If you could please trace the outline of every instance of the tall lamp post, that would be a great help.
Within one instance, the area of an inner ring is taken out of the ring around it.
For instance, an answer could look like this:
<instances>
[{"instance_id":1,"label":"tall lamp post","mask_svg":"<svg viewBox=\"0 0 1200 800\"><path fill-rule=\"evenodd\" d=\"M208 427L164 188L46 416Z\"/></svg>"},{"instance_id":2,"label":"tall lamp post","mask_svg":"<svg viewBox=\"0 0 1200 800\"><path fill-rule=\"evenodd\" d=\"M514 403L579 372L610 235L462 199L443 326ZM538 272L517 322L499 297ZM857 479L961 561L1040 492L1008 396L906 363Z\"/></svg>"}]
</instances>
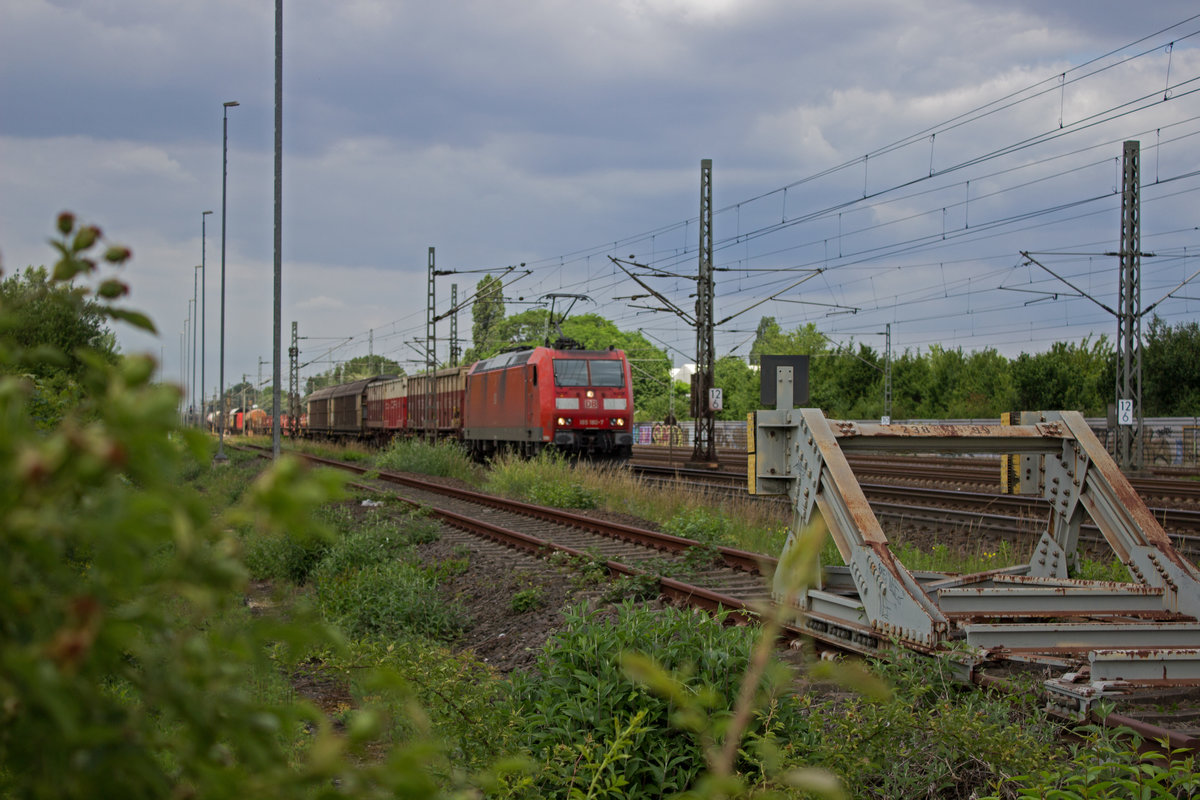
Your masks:
<instances>
[{"instance_id":1,"label":"tall lamp post","mask_svg":"<svg viewBox=\"0 0 1200 800\"><path fill-rule=\"evenodd\" d=\"M212 214L212 210L202 211L202 262L200 266L201 274L201 309L200 313L201 323L201 374L199 386L200 394L200 406L201 426L203 426L205 416L204 412L205 404L205 365L206 355L205 351L206 341L205 321L206 317L206 292L205 285L206 271L205 266L206 216Z\"/></svg>"},{"instance_id":2,"label":"tall lamp post","mask_svg":"<svg viewBox=\"0 0 1200 800\"><path fill-rule=\"evenodd\" d=\"M217 402L220 406L219 446L214 461L223 462L228 460L223 449L224 430L226 425L224 402L225 296L225 257L227 190L227 127L228 109L239 105L238 101L228 101L223 103L223 161L222 184L221 256L221 303L219 393Z\"/></svg>"},{"instance_id":3,"label":"tall lamp post","mask_svg":"<svg viewBox=\"0 0 1200 800\"><path fill-rule=\"evenodd\" d=\"M192 326L192 344L191 405L192 413L199 414L196 398L196 366L198 327L194 319ZM194 268L194 293L192 301L193 313L198 315L200 310L200 300L198 292L198 278L201 267L197 264ZM189 418L189 426L197 423Z\"/></svg>"},{"instance_id":4,"label":"tall lamp post","mask_svg":"<svg viewBox=\"0 0 1200 800\"><path fill-rule=\"evenodd\" d=\"M194 356L189 351L189 343L193 338L195 327L195 299L188 299L188 314L185 322L183 348L183 363L184 371L182 383L183 389L183 404L186 410L186 416L182 423L186 426L190 426L192 410L189 405L189 401L194 383L194 376L189 375L189 366L194 373Z\"/></svg>"}]
</instances>

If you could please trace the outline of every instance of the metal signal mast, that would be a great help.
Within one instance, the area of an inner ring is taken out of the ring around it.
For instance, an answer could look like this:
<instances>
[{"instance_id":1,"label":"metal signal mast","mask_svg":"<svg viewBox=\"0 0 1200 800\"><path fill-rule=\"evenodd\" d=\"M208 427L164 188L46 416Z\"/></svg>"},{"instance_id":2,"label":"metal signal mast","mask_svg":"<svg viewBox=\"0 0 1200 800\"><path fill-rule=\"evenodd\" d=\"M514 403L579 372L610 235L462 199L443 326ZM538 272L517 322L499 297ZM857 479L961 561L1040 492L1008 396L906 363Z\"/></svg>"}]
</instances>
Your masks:
<instances>
[{"instance_id":1,"label":"metal signal mast","mask_svg":"<svg viewBox=\"0 0 1200 800\"><path fill-rule=\"evenodd\" d=\"M298 358L299 354L297 321L293 321L291 328L291 345L288 352L289 360L288 424L289 434L293 439L299 435L299 418L300 414L298 389L299 385L299 369Z\"/></svg>"}]
</instances>

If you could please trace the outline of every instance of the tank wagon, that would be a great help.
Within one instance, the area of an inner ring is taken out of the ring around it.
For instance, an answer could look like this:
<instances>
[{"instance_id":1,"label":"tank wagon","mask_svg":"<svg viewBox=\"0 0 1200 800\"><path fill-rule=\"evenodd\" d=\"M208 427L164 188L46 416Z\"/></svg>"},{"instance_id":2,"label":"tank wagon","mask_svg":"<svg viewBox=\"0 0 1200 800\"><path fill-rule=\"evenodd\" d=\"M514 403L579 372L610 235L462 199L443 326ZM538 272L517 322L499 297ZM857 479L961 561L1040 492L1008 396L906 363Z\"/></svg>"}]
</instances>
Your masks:
<instances>
[{"instance_id":1,"label":"tank wagon","mask_svg":"<svg viewBox=\"0 0 1200 800\"><path fill-rule=\"evenodd\" d=\"M507 449L532 455L548 445L565 452L627 459L632 450L633 404L630 367L623 351L613 349L597 351L536 347L502 354L465 366L439 370L432 375L378 376L316 390L307 399L304 435L329 438L349 438L385 442L397 436L419 435L433 428L439 438L460 440L479 458Z\"/></svg>"}]
</instances>

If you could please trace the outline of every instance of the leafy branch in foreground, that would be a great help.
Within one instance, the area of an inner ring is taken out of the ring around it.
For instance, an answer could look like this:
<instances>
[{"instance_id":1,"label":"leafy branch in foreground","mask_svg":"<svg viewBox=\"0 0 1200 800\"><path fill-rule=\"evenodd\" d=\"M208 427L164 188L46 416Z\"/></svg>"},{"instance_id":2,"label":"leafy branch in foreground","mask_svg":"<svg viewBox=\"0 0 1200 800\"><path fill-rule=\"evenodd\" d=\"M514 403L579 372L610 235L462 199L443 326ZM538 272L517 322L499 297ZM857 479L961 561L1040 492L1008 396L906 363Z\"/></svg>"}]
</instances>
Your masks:
<instances>
[{"instance_id":1,"label":"leafy branch in foreground","mask_svg":"<svg viewBox=\"0 0 1200 800\"><path fill-rule=\"evenodd\" d=\"M312 525L310 510L335 494L335 479L284 459L261 476L232 511L214 515L208 500L178 486L181 471L207 468L212 447L201 433L176 428L178 389L152 382L155 365L146 355L112 360L82 348L81 397L46 428L31 415L32 382L19 367L39 355L0 329L0 796L78 798L391 796L403 787L407 797L445 797L425 765L442 755L427 745L396 748L368 766L353 754L377 734L376 726L361 723L340 737L316 708L281 691L282 700L254 688L279 679L275 653L339 645L334 634L296 609L288 621L252 616L241 604L247 579L232 530L240 526L304 528ZM50 281L60 286L83 274L100 280L94 294L105 316L152 331L146 316L110 305L128 292L121 281L96 275L100 231L65 214L58 217L57 262ZM99 258L113 267L128 261L129 249L109 244Z\"/></svg>"}]
</instances>

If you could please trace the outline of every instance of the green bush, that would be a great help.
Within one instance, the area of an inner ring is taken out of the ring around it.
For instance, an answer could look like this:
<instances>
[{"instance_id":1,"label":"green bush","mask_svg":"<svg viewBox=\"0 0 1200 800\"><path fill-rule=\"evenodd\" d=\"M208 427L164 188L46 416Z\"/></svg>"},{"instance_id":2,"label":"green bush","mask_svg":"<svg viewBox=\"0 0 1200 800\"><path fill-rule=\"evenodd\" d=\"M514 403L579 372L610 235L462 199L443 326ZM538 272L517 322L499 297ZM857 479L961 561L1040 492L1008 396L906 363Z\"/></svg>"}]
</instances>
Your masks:
<instances>
[{"instance_id":1,"label":"green bush","mask_svg":"<svg viewBox=\"0 0 1200 800\"><path fill-rule=\"evenodd\" d=\"M259 580L282 579L298 585L305 584L316 567L326 557L329 547L328 540L316 532L308 532L303 536L298 536L284 530L268 533L251 530L243 536L243 561L252 578Z\"/></svg>"},{"instance_id":2,"label":"green bush","mask_svg":"<svg viewBox=\"0 0 1200 800\"><path fill-rule=\"evenodd\" d=\"M1029 774L1006 780L1002 784L1005 797L1032 798L1054 797L1063 800L1142 798L1149 800L1169 800L1200 795L1200 783L1195 754L1177 750L1166 760L1157 752L1142 752L1142 739L1127 728L1110 729L1097 726L1088 726L1076 732L1083 736L1083 742L1070 745L1068 758L1042 762Z\"/></svg>"},{"instance_id":3,"label":"green bush","mask_svg":"<svg viewBox=\"0 0 1200 800\"><path fill-rule=\"evenodd\" d=\"M433 737L446 747L452 771L477 773L512 751L516 734L523 725L506 699L507 687L494 670L467 654L453 653L438 642L416 635L405 635L391 642L375 639L355 640L347 653L329 655L320 666L330 675L347 675L350 692L359 707L381 717L386 740L392 746L409 744ZM383 669L404 684L404 692L381 692L379 682L371 677ZM425 710L422 718L413 716L409 708L414 704ZM449 772L440 775L446 784L452 783Z\"/></svg>"},{"instance_id":4,"label":"green bush","mask_svg":"<svg viewBox=\"0 0 1200 800\"><path fill-rule=\"evenodd\" d=\"M566 509L588 509L598 507L600 494L577 480L569 462L562 455L544 450L536 459L504 458L494 462L488 477L487 488L493 492L526 502Z\"/></svg>"},{"instance_id":5,"label":"green bush","mask_svg":"<svg viewBox=\"0 0 1200 800\"><path fill-rule=\"evenodd\" d=\"M966 798L998 786L1007 776L1027 772L1057 756L1057 728L1041 717L1031 701L987 694L956 683L944 662L897 652L892 661L875 664L875 669L892 685L892 698L880 701L852 694L825 696L806 694L800 699L805 711L799 723L785 731L782 756L786 763L821 766L841 776L855 798L933 797Z\"/></svg>"},{"instance_id":6,"label":"green bush","mask_svg":"<svg viewBox=\"0 0 1200 800\"><path fill-rule=\"evenodd\" d=\"M333 542L324 550L316 567L318 580L350 570L355 570L405 557L410 553L411 549L408 539L399 523L388 515L375 510L361 517L356 517L344 505L324 511L336 531Z\"/></svg>"},{"instance_id":7,"label":"green bush","mask_svg":"<svg viewBox=\"0 0 1200 800\"><path fill-rule=\"evenodd\" d=\"M511 609L514 613L520 614L540 608L545 604L545 599L543 590L539 587L530 587L530 588L519 590L513 594L510 605Z\"/></svg>"},{"instance_id":8,"label":"green bush","mask_svg":"<svg viewBox=\"0 0 1200 800\"><path fill-rule=\"evenodd\" d=\"M367 767L353 751L369 742L374 732L363 724L338 737L322 713L281 687L274 654L336 645L328 629L296 607L287 622L246 611L242 605L248 574L237 558L236 529L266 534L309 527L312 508L336 495L335 479L283 458L247 484L236 507L225 509L220 498L180 488L177 477L226 470L212 465L210 441L201 433L177 429L179 389L151 382L156 368L150 357L120 357L85 347L76 349L78 396L59 395L54 419L41 417L25 365L41 360L62 362L67 355L49 343L22 344L0 324L0 798L267 798L396 796L431 798L444 796L425 764L442 756L425 741L394 749ZM129 287L98 272L127 262L128 248L104 245L100 232L64 213L59 218L52 282L95 281L102 317L154 331L145 315L112 305ZM0 322L14 318L0 297Z\"/></svg>"},{"instance_id":9,"label":"green bush","mask_svg":"<svg viewBox=\"0 0 1200 800\"><path fill-rule=\"evenodd\" d=\"M390 446L376 457L375 462L378 469L410 472L436 476L456 478L472 484L478 484L480 472L479 467L473 463L463 449L456 444L450 442L433 445L418 439L395 439Z\"/></svg>"},{"instance_id":10,"label":"green bush","mask_svg":"<svg viewBox=\"0 0 1200 800\"><path fill-rule=\"evenodd\" d=\"M429 509L424 507L419 510L410 512L403 521L400 531L404 538L411 544L428 544L439 540L441 536L441 523L431 515Z\"/></svg>"},{"instance_id":11,"label":"green bush","mask_svg":"<svg viewBox=\"0 0 1200 800\"><path fill-rule=\"evenodd\" d=\"M702 507L694 507L678 513L662 526L664 531L673 535L697 541L709 545L723 544L736 541L734 521L729 518L713 510Z\"/></svg>"},{"instance_id":12,"label":"green bush","mask_svg":"<svg viewBox=\"0 0 1200 800\"><path fill-rule=\"evenodd\" d=\"M432 639L450 640L466 625L466 612L456 604L446 602L439 594L437 580L421 567L398 561L385 561L372 564L358 570L351 569L336 573L323 572L316 584L317 602L323 614L351 637L369 637L392 641L407 634L419 634Z\"/></svg>"},{"instance_id":13,"label":"green bush","mask_svg":"<svg viewBox=\"0 0 1200 800\"><path fill-rule=\"evenodd\" d=\"M525 744L541 767L528 789L556 798L598 779L614 791L613 797L659 797L688 789L705 768L705 753L694 735L677 727L676 706L625 675L620 663L627 653L639 652L654 659L663 669L675 671L691 694L718 719L729 716L754 645L756 631L751 628L724 628L720 620L707 615L672 609L653 611L622 605L614 621L577 607L566 614L565 624L540 655L535 676L514 678L514 700L527 723ZM776 701L764 703L772 710L755 716L740 767L756 774L762 766L754 763L755 743L774 736L773 730L786 726L795 704L776 686L769 691Z\"/></svg>"}]
</instances>

